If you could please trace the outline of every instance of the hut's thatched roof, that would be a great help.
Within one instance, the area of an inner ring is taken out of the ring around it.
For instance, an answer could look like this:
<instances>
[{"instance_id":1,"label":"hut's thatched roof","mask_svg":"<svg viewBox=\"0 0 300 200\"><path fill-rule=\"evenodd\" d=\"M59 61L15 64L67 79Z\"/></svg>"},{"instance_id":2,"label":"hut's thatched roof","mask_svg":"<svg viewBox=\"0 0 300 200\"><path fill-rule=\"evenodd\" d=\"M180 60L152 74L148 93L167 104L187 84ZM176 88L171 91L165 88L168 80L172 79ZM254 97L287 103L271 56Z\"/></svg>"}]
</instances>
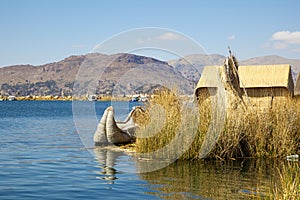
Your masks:
<instances>
[{"instance_id":1,"label":"hut's thatched roof","mask_svg":"<svg viewBox=\"0 0 300 200\"><path fill-rule=\"evenodd\" d=\"M245 66L239 66L238 73L239 73L240 83L240 87L251 88L256 88L277 87L282 87L286 88L290 91L294 91L294 85L291 72L291 68L290 65L286 64L284 65L267 65Z\"/></svg>"},{"instance_id":2,"label":"hut's thatched roof","mask_svg":"<svg viewBox=\"0 0 300 200\"><path fill-rule=\"evenodd\" d=\"M291 66L287 64L281 65L268 65L246 66L239 66L238 70L240 82L240 87L251 88L256 88L277 87L282 87L286 88L289 92L293 94L294 89L294 85L291 72ZM196 88L196 90L200 88L218 87L218 83L217 78L219 75L219 71L221 66L206 66L203 71Z\"/></svg>"},{"instance_id":3,"label":"hut's thatched roof","mask_svg":"<svg viewBox=\"0 0 300 200\"><path fill-rule=\"evenodd\" d=\"M220 75L220 66L205 66L205 67L202 72L201 76L197 84L196 89L201 88L212 88L217 87L218 83L217 84L219 73Z\"/></svg>"},{"instance_id":4,"label":"hut's thatched roof","mask_svg":"<svg viewBox=\"0 0 300 200\"><path fill-rule=\"evenodd\" d=\"M300 95L300 72L297 76L296 83L295 84L294 95L298 95L296 96Z\"/></svg>"}]
</instances>

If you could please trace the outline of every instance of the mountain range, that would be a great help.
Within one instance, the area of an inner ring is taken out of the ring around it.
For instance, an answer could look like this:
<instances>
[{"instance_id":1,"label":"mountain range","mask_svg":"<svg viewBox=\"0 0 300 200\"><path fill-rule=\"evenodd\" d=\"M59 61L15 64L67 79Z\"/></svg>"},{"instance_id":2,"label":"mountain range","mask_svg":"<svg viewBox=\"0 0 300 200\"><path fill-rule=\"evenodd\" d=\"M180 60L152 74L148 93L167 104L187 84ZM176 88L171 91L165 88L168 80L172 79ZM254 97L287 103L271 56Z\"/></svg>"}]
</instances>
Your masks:
<instances>
[{"instance_id":1,"label":"mountain range","mask_svg":"<svg viewBox=\"0 0 300 200\"><path fill-rule=\"evenodd\" d=\"M214 55L189 55L176 60L162 61L149 57L123 53L108 55L96 53L73 56L68 57L60 61L38 66L26 65L21 65L9 66L0 68L0 91L1 95L18 95L22 96L33 95L68 95L103 94L124 95L138 93L151 93L158 88L162 87L175 88L181 92L187 94L192 94L194 87L198 80L204 67L208 65L222 65L226 57L222 55L212 54ZM291 64L292 68L292 73L295 81L297 75L300 71L300 60L294 59L289 59L279 56L273 55L269 56L258 57L239 61L240 65L277 64Z\"/></svg>"},{"instance_id":2,"label":"mountain range","mask_svg":"<svg viewBox=\"0 0 300 200\"><path fill-rule=\"evenodd\" d=\"M177 60L172 60L168 62L171 65L177 70L186 78L196 82L199 80L200 74L205 66L218 65L223 65L226 58L225 56L216 54L210 55L201 55L198 54L194 55L189 55L184 57ZM271 55L267 56L257 57L253 58L239 61L239 65L262 65L285 64L290 64L292 69L292 75L295 82L298 73L300 73L300 59L290 59L282 57L275 55Z\"/></svg>"}]
</instances>

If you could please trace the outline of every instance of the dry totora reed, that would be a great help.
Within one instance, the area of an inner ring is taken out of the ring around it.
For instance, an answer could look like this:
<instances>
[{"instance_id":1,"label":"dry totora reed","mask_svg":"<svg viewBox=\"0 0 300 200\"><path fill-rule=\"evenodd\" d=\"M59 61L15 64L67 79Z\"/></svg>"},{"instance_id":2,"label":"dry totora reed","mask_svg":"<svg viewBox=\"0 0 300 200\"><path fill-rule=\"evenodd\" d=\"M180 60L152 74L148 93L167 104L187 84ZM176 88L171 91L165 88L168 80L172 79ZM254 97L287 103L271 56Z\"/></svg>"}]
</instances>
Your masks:
<instances>
[{"instance_id":1,"label":"dry totora reed","mask_svg":"<svg viewBox=\"0 0 300 200\"><path fill-rule=\"evenodd\" d=\"M291 154L299 153L300 149L300 99L288 99L282 105L275 105L270 109L261 110L257 109L238 109L234 110L234 114L227 114L226 120L214 147L207 153L206 158L217 158L226 159L244 157L256 157L254 158L269 157L273 158L280 157L284 157ZM181 101L175 91L164 90L159 93L151 100L147 106L147 114L140 117L145 120L144 127L137 132L136 148L137 152L146 153L153 152L161 149L172 142L175 137L180 138L179 143L171 146L168 150L171 154L177 152L176 156L180 155L180 159L196 159L200 158L199 153L205 138L211 122L211 103L209 100L198 105L198 109L195 111ZM213 123L219 123L218 121ZM180 137L177 137L179 133Z\"/></svg>"}]
</instances>

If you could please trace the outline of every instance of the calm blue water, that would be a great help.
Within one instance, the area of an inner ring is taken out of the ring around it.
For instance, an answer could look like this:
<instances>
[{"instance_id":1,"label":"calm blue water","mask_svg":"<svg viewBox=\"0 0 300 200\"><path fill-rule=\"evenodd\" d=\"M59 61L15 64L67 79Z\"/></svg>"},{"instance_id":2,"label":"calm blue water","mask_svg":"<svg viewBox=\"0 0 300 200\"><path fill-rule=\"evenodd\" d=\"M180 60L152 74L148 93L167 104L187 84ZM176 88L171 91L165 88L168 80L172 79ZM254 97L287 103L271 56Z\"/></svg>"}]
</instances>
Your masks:
<instances>
[{"instance_id":1,"label":"calm blue water","mask_svg":"<svg viewBox=\"0 0 300 200\"><path fill-rule=\"evenodd\" d=\"M137 164L133 158L120 152L87 148L82 141L86 139L88 143L91 138L95 129L94 124L86 127L74 122L72 107L72 102L56 101L16 101L12 102L0 102L0 199L157 199L161 198L182 199L225 199L230 198L247 199L250 193L262 194L268 190L268 185L273 181L267 166L254 163L236 162L226 165L198 162L177 162L158 171L140 174L136 173L138 167L144 167ZM77 118L83 120L93 118L96 122L110 102L77 102ZM122 119L134 104L121 104L122 109L118 116ZM95 112L94 116L88 113ZM260 174L256 175L258 170Z\"/></svg>"},{"instance_id":2,"label":"calm blue water","mask_svg":"<svg viewBox=\"0 0 300 200\"><path fill-rule=\"evenodd\" d=\"M66 102L42 101L39 102L31 101L16 101L14 102L0 102L0 109L0 199L21 199L25 198L30 199L74 199L78 198L87 199L104 199L109 197L115 199L127 199L151 198L151 195L146 195L145 191L150 190L145 187L146 181L141 180L136 174L125 174L117 170L117 179L113 181L109 180L105 180L106 174L101 173L104 166L95 159L84 147L80 140L75 127L72 114L72 102ZM119 162L129 168L135 168L134 163L130 161L128 156L120 154L115 164ZM100 114L109 103L96 103L96 107Z\"/></svg>"}]
</instances>

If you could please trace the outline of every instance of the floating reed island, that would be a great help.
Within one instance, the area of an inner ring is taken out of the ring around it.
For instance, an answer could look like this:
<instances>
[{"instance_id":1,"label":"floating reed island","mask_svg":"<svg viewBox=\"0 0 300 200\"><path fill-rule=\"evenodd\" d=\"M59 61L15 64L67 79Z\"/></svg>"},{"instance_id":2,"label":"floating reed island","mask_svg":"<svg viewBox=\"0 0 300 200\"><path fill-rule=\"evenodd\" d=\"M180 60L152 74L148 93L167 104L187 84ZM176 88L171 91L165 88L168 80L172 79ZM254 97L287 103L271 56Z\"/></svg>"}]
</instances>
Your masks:
<instances>
[{"instance_id":1,"label":"floating reed island","mask_svg":"<svg viewBox=\"0 0 300 200\"><path fill-rule=\"evenodd\" d=\"M112 120L102 120L102 137L106 138L107 127L115 127L115 131L111 131L109 137L113 137L116 132L116 137L130 135L128 142L135 141L135 152L145 154L159 152L166 158L195 159L203 158L210 159L230 159L250 157L260 158L265 157L277 158L300 153L300 100L294 96L294 86L290 65L273 65L239 66L237 59L230 53L223 66L209 66L205 67L195 90L195 99L196 109L192 109L190 104L179 99L175 91L165 90L159 92L145 105L146 109L128 118L134 128L134 134L127 131ZM125 143L114 140L111 144L121 144ZM94 141L96 145L102 143L98 141Z\"/></svg>"}]
</instances>

